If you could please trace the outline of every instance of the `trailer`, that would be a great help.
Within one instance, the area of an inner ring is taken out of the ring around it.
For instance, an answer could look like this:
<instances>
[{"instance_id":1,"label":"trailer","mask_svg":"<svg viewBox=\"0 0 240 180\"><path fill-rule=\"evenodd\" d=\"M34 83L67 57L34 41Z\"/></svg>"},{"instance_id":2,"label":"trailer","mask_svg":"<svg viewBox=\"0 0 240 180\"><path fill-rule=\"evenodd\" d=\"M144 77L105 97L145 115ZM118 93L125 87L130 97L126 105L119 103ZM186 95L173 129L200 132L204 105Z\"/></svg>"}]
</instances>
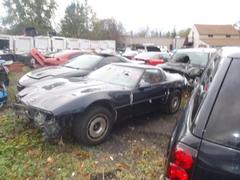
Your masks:
<instances>
[{"instance_id":1,"label":"trailer","mask_svg":"<svg viewBox=\"0 0 240 180\"><path fill-rule=\"evenodd\" d=\"M110 50L115 51L116 49L116 42L113 40L102 40L98 42L101 49Z\"/></svg>"},{"instance_id":2,"label":"trailer","mask_svg":"<svg viewBox=\"0 0 240 180\"><path fill-rule=\"evenodd\" d=\"M39 51L45 53L43 52L47 52L51 51L51 41L50 37L44 36L38 36L34 37L34 48L38 49Z\"/></svg>"},{"instance_id":3,"label":"trailer","mask_svg":"<svg viewBox=\"0 0 240 180\"><path fill-rule=\"evenodd\" d=\"M24 36L14 36L13 45L13 51L16 55L17 54L29 53L34 46L33 42L33 38L32 37Z\"/></svg>"},{"instance_id":4,"label":"trailer","mask_svg":"<svg viewBox=\"0 0 240 180\"><path fill-rule=\"evenodd\" d=\"M92 48L91 47L91 41L86 39L79 39L79 41L80 49L85 50Z\"/></svg>"},{"instance_id":5,"label":"trailer","mask_svg":"<svg viewBox=\"0 0 240 180\"><path fill-rule=\"evenodd\" d=\"M13 37L9 35L0 35L0 50L8 50L13 51Z\"/></svg>"},{"instance_id":6,"label":"trailer","mask_svg":"<svg viewBox=\"0 0 240 180\"><path fill-rule=\"evenodd\" d=\"M66 39L63 37L59 37L55 36L51 38L51 51L57 51L66 49Z\"/></svg>"},{"instance_id":7,"label":"trailer","mask_svg":"<svg viewBox=\"0 0 240 180\"><path fill-rule=\"evenodd\" d=\"M79 39L71 38L66 38L66 49L72 49L72 50L76 49L76 50L80 49L80 44Z\"/></svg>"}]
</instances>

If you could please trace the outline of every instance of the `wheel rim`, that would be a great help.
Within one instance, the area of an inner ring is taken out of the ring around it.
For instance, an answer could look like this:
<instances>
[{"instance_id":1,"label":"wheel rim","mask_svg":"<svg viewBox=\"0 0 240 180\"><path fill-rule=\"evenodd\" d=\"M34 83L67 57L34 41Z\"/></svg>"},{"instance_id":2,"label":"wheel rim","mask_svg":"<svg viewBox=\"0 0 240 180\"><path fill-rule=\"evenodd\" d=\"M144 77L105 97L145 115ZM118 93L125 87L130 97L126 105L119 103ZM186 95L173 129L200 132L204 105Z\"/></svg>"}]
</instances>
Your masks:
<instances>
[{"instance_id":1,"label":"wheel rim","mask_svg":"<svg viewBox=\"0 0 240 180\"><path fill-rule=\"evenodd\" d=\"M174 96L176 97L173 97L171 105L172 109L172 113L173 112L177 111L180 104L180 100L178 96Z\"/></svg>"},{"instance_id":2,"label":"wheel rim","mask_svg":"<svg viewBox=\"0 0 240 180\"><path fill-rule=\"evenodd\" d=\"M88 126L88 137L93 140L96 141L101 139L106 135L109 124L108 125L108 120L107 116L103 114L98 114L100 115L97 115L92 118L91 119Z\"/></svg>"}]
</instances>

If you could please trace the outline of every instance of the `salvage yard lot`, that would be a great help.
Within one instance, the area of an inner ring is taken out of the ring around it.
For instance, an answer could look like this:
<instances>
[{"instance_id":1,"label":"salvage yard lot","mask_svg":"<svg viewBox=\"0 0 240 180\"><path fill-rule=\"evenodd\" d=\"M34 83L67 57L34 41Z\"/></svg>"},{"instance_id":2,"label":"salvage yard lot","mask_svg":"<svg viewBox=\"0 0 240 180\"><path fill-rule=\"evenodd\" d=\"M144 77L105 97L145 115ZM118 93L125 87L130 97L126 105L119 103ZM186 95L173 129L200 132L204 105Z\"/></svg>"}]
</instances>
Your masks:
<instances>
[{"instance_id":1,"label":"salvage yard lot","mask_svg":"<svg viewBox=\"0 0 240 180\"><path fill-rule=\"evenodd\" d=\"M70 179L151 179L159 179L163 171L164 157L169 137L176 120L181 113L181 111L172 116L159 113L143 117L130 120L120 124L116 124L110 137L105 143L95 147L86 147L78 144L69 137L50 143L43 140L40 132L32 127L23 120L16 117L10 105L14 101L16 80L20 77L22 73L10 74L11 84L9 88L10 98L7 105L0 113L0 179L31 179L35 178L40 179L61 179L65 178Z\"/></svg>"}]
</instances>

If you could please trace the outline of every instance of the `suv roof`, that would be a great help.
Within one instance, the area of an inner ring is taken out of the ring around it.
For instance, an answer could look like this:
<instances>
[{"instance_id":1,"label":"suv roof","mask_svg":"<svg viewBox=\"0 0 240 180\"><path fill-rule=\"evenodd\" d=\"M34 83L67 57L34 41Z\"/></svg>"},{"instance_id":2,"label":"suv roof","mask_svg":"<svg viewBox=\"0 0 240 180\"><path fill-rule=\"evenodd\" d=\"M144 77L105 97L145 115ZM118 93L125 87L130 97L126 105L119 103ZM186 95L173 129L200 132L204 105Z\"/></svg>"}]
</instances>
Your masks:
<instances>
[{"instance_id":1,"label":"suv roof","mask_svg":"<svg viewBox=\"0 0 240 180\"><path fill-rule=\"evenodd\" d=\"M187 48L185 49L179 49L175 51L178 52L201 52L212 53L216 52L216 49L214 48Z\"/></svg>"},{"instance_id":2,"label":"suv roof","mask_svg":"<svg viewBox=\"0 0 240 180\"><path fill-rule=\"evenodd\" d=\"M223 47L222 50L222 56L224 57L235 58L239 59L240 57L240 47Z\"/></svg>"}]
</instances>

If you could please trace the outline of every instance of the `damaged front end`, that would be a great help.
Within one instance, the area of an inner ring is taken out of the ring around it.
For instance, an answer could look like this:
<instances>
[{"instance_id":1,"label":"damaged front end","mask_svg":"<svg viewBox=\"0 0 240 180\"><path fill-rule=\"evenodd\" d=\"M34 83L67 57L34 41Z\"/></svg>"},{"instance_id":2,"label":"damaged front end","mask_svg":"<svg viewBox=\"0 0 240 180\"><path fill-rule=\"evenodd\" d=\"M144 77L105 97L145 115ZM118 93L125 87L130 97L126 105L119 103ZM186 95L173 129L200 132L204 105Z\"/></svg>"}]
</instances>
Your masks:
<instances>
[{"instance_id":1,"label":"damaged front end","mask_svg":"<svg viewBox=\"0 0 240 180\"><path fill-rule=\"evenodd\" d=\"M16 114L26 119L42 132L44 139L53 139L62 136L63 132L63 126L65 126L65 123L63 119L55 117L51 112L48 112L44 110L39 109L26 105L22 103L19 102L14 104L14 109Z\"/></svg>"}]
</instances>

